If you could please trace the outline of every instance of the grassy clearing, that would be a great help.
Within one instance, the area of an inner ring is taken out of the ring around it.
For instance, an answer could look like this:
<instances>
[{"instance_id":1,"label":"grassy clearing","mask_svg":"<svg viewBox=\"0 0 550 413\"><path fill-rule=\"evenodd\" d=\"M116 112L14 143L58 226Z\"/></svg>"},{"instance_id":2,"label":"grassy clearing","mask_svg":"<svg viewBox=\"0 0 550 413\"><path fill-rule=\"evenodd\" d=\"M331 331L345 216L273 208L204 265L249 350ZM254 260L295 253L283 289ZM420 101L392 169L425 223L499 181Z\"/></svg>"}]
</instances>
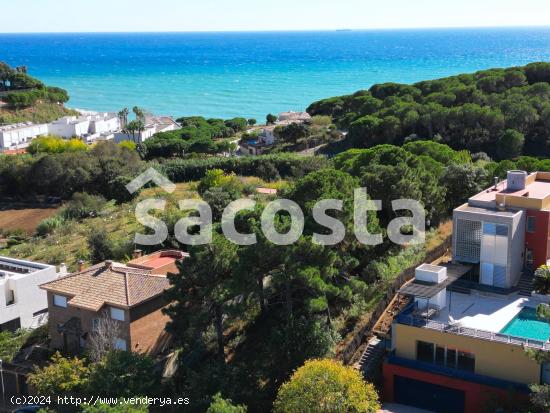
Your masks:
<instances>
[{"instance_id":1,"label":"grassy clearing","mask_svg":"<svg viewBox=\"0 0 550 413\"><path fill-rule=\"evenodd\" d=\"M130 254L133 248L134 233L145 232L145 228L136 220L134 213L136 204L143 199L152 198L162 198L166 200L167 204L164 212L155 214L166 222L170 229L185 214L178 209L178 201L183 199L198 198L197 187L197 182L176 184L176 189L172 194L167 194L160 188L151 188L143 190L137 198L131 202L117 205L113 202L109 203L97 217L85 219L81 221L67 220L50 234L44 237L34 236L21 243L2 250L2 254L17 258L26 259L57 265L63 262L73 271L77 269L79 259L88 262L89 252L87 241L88 236L93 229L102 228L106 230L110 238L127 250L127 255L119 261L124 261L130 259ZM284 181L266 183L259 178L240 178L245 184L249 184L255 187L272 187L279 188L285 185ZM262 199L260 195L256 198Z\"/></svg>"},{"instance_id":2,"label":"grassy clearing","mask_svg":"<svg viewBox=\"0 0 550 413\"><path fill-rule=\"evenodd\" d=\"M0 107L0 124L8 124L22 122L44 123L48 123L61 117L69 115L76 115L79 113L74 110L65 108L64 106L55 103L41 102L29 108L12 110L5 107Z\"/></svg>"}]
</instances>

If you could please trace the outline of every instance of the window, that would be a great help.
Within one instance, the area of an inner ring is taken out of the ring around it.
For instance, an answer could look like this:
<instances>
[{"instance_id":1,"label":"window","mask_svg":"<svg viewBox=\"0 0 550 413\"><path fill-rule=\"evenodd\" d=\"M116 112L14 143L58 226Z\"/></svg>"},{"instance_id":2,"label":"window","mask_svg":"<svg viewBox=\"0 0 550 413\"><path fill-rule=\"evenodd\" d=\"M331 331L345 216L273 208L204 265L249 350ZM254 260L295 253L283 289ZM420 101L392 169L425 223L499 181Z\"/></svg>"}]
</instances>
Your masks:
<instances>
[{"instance_id":1,"label":"window","mask_svg":"<svg viewBox=\"0 0 550 413\"><path fill-rule=\"evenodd\" d=\"M417 341L417 360L420 361L424 362L433 363L434 361L434 346L433 344L421 341Z\"/></svg>"},{"instance_id":2,"label":"window","mask_svg":"<svg viewBox=\"0 0 550 413\"><path fill-rule=\"evenodd\" d=\"M92 329L95 333L96 332L99 330L100 320L99 318L96 318L92 320Z\"/></svg>"},{"instance_id":3,"label":"window","mask_svg":"<svg viewBox=\"0 0 550 413\"><path fill-rule=\"evenodd\" d=\"M536 232L535 231L536 221L536 217L532 216L528 216L527 219L527 225L526 223L527 228L527 232L532 233Z\"/></svg>"},{"instance_id":4,"label":"window","mask_svg":"<svg viewBox=\"0 0 550 413\"><path fill-rule=\"evenodd\" d=\"M125 321L124 310L113 307L111 307L110 310L110 314L112 319L120 321Z\"/></svg>"},{"instance_id":5,"label":"window","mask_svg":"<svg viewBox=\"0 0 550 413\"><path fill-rule=\"evenodd\" d=\"M496 235L499 236L508 236L508 226L506 225L496 225Z\"/></svg>"},{"instance_id":6,"label":"window","mask_svg":"<svg viewBox=\"0 0 550 413\"><path fill-rule=\"evenodd\" d=\"M482 262L480 267L481 271L480 283L485 285L489 285L502 288L506 288L506 279L507 267L505 266L489 263Z\"/></svg>"},{"instance_id":7,"label":"window","mask_svg":"<svg viewBox=\"0 0 550 413\"><path fill-rule=\"evenodd\" d=\"M446 367L454 369L456 368L456 356L457 352L456 350L447 348L446 363Z\"/></svg>"},{"instance_id":8,"label":"window","mask_svg":"<svg viewBox=\"0 0 550 413\"><path fill-rule=\"evenodd\" d=\"M118 350L123 350L123 351L127 350L126 340L118 338L115 341L115 349Z\"/></svg>"},{"instance_id":9,"label":"window","mask_svg":"<svg viewBox=\"0 0 550 413\"><path fill-rule=\"evenodd\" d=\"M475 372L475 358L474 354L442 346L436 346L433 344L421 341L417 341L417 360L423 362L433 364L451 369L454 369L471 372Z\"/></svg>"},{"instance_id":10,"label":"window","mask_svg":"<svg viewBox=\"0 0 550 413\"><path fill-rule=\"evenodd\" d=\"M9 289L9 290L6 291L6 306L9 306L15 304L15 297L14 290Z\"/></svg>"},{"instance_id":11,"label":"window","mask_svg":"<svg viewBox=\"0 0 550 413\"><path fill-rule=\"evenodd\" d=\"M483 233L486 235L508 236L508 227L507 225L503 225L491 223L484 223L483 226Z\"/></svg>"},{"instance_id":12,"label":"window","mask_svg":"<svg viewBox=\"0 0 550 413\"><path fill-rule=\"evenodd\" d=\"M472 372L476 371L475 370L475 357L473 354L465 352L460 351L458 352L457 361L457 369L460 370Z\"/></svg>"},{"instance_id":13,"label":"window","mask_svg":"<svg viewBox=\"0 0 550 413\"><path fill-rule=\"evenodd\" d=\"M438 365L443 366L445 365L445 347L443 347L437 346L436 349L435 359L435 363Z\"/></svg>"},{"instance_id":14,"label":"window","mask_svg":"<svg viewBox=\"0 0 550 413\"><path fill-rule=\"evenodd\" d=\"M59 295L54 295L53 302L56 307L66 308L67 306L67 298L63 296Z\"/></svg>"}]
</instances>

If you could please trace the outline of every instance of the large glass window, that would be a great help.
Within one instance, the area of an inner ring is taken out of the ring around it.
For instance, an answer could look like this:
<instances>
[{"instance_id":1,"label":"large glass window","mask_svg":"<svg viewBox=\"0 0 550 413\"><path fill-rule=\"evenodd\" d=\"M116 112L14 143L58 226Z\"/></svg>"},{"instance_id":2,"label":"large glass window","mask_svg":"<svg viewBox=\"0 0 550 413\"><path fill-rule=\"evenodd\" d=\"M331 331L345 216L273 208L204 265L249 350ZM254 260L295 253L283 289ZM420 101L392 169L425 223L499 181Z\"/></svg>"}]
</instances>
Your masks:
<instances>
[{"instance_id":1,"label":"large glass window","mask_svg":"<svg viewBox=\"0 0 550 413\"><path fill-rule=\"evenodd\" d=\"M490 235L507 236L508 234L508 226L506 225L497 224L493 223L484 223L483 226L483 233L486 235Z\"/></svg>"},{"instance_id":2,"label":"large glass window","mask_svg":"<svg viewBox=\"0 0 550 413\"><path fill-rule=\"evenodd\" d=\"M457 369L465 371L474 372L475 370L475 356L471 353L464 352L460 351L458 351L457 362Z\"/></svg>"},{"instance_id":3,"label":"large glass window","mask_svg":"<svg viewBox=\"0 0 550 413\"><path fill-rule=\"evenodd\" d=\"M424 362L433 363L434 361L434 345L431 343L429 343L421 341L417 341L417 360L420 361Z\"/></svg>"},{"instance_id":4,"label":"large glass window","mask_svg":"<svg viewBox=\"0 0 550 413\"><path fill-rule=\"evenodd\" d=\"M436 349L435 359L435 363L438 365L443 366L445 365L445 347L437 346Z\"/></svg>"},{"instance_id":5,"label":"large glass window","mask_svg":"<svg viewBox=\"0 0 550 413\"><path fill-rule=\"evenodd\" d=\"M456 368L456 354L457 354L456 350L452 349L447 349L446 364L447 367L450 368Z\"/></svg>"},{"instance_id":6,"label":"large glass window","mask_svg":"<svg viewBox=\"0 0 550 413\"><path fill-rule=\"evenodd\" d=\"M475 356L471 353L433 344L421 341L417 341L417 360L422 362L429 363L448 368L471 372L475 372Z\"/></svg>"},{"instance_id":7,"label":"large glass window","mask_svg":"<svg viewBox=\"0 0 550 413\"><path fill-rule=\"evenodd\" d=\"M481 273L480 282L481 284L504 288L506 287L506 274L507 268L506 266L483 262L480 267Z\"/></svg>"}]
</instances>

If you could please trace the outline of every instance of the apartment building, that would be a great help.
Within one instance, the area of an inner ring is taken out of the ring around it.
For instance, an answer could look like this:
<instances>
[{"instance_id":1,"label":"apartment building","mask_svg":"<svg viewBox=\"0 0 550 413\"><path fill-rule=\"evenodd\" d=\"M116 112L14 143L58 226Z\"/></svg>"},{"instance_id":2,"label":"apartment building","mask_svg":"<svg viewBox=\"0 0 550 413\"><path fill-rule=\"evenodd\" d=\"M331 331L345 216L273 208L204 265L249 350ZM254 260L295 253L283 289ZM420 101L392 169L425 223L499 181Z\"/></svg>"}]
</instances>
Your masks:
<instances>
[{"instance_id":1,"label":"apartment building","mask_svg":"<svg viewBox=\"0 0 550 413\"><path fill-rule=\"evenodd\" d=\"M34 138L48 134L48 124L36 124L29 122L19 123L8 125L0 126L0 152L7 150L21 149L27 147Z\"/></svg>"},{"instance_id":2,"label":"apartment building","mask_svg":"<svg viewBox=\"0 0 550 413\"><path fill-rule=\"evenodd\" d=\"M540 303L550 303L550 296L531 294L532 269L547 263L549 233L548 218L550 211L550 173L541 172L530 174L520 171L509 171L506 180L470 198L466 204L455 209L453 216L453 239L452 258L437 265L425 264L417 268L415 278L398 292L411 299L410 304L401 312L393 323L391 337L391 352L383 364L385 399L437 412L482 412L494 402L511 399L521 400L528 398L529 384L550 383L550 363L540 365L527 356L525 348L550 352L550 323L537 317L536 309Z\"/></svg>"},{"instance_id":3,"label":"apartment building","mask_svg":"<svg viewBox=\"0 0 550 413\"><path fill-rule=\"evenodd\" d=\"M58 136L68 139L69 138L77 137L89 142L97 140L108 140L114 138L114 133L120 129L120 121L116 113L94 113L90 112L80 116L66 116L52 122L48 125L49 133Z\"/></svg>"},{"instance_id":4,"label":"apartment building","mask_svg":"<svg viewBox=\"0 0 550 413\"><path fill-rule=\"evenodd\" d=\"M167 303L163 295L169 284L166 274L176 269L175 263L183 259L184 255L176 251L165 251L142 257L138 256L126 265L108 261L90 267L40 286L47 292L48 308L50 316L49 329L52 348L71 354L78 354L85 350L105 319L113 321L116 325L116 337L111 337L117 349L153 354L161 352L169 339L164 329L169 318L161 312Z\"/></svg>"},{"instance_id":5,"label":"apartment building","mask_svg":"<svg viewBox=\"0 0 550 413\"><path fill-rule=\"evenodd\" d=\"M66 275L66 268L63 264L58 272L55 266L5 257L0 257L0 331L14 331L20 328L29 329L35 328L45 323L48 317L47 311L48 307L46 293L39 288L40 284L54 280L61 276Z\"/></svg>"}]
</instances>

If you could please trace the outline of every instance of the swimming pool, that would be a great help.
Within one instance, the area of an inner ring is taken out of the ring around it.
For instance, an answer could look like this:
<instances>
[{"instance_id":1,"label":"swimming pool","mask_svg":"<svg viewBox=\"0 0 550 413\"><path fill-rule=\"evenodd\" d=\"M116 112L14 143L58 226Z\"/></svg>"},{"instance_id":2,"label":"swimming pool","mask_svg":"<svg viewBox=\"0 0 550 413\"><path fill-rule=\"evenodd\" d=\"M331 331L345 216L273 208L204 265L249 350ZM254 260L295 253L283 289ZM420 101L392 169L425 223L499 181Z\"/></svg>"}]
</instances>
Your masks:
<instances>
[{"instance_id":1,"label":"swimming pool","mask_svg":"<svg viewBox=\"0 0 550 413\"><path fill-rule=\"evenodd\" d=\"M538 319L535 308L524 307L501 331L501 333L513 336L537 340L544 341L548 341L550 334L550 322Z\"/></svg>"}]
</instances>

